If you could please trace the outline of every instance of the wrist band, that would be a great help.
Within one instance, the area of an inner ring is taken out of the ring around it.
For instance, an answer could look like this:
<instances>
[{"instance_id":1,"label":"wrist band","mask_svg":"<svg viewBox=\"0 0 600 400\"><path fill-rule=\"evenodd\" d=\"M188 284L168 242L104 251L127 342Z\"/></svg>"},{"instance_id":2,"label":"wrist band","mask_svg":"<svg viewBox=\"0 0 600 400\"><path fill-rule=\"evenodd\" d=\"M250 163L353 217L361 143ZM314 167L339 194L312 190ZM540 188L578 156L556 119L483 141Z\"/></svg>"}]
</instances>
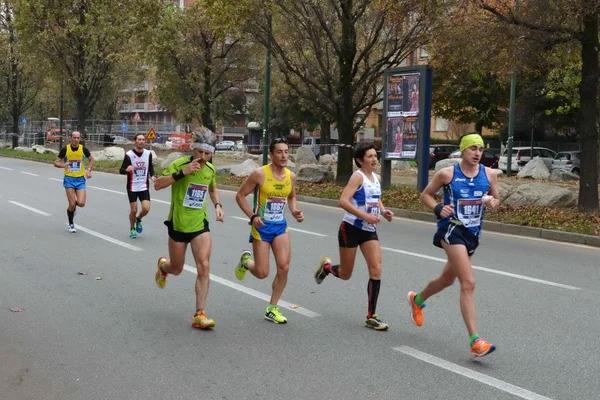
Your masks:
<instances>
[{"instance_id":1,"label":"wrist band","mask_svg":"<svg viewBox=\"0 0 600 400\"><path fill-rule=\"evenodd\" d=\"M218 207L219 205L222 209L222 204L217 202L217 203L214 204L216 210L217 205Z\"/></svg>"},{"instance_id":2,"label":"wrist band","mask_svg":"<svg viewBox=\"0 0 600 400\"><path fill-rule=\"evenodd\" d=\"M434 207L433 212L439 220L440 218L441 220L441 212L444 206L440 204L439 204Z\"/></svg>"},{"instance_id":3,"label":"wrist band","mask_svg":"<svg viewBox=\"0 0 600 400\"><path fill-rule=\"evenodd\" d=\"M184 178L185 174L184 176L183 170L179 170L171 175L174 180L177 181Z\"/></svg>"},{"instance_id":4,"label":"wrist band","mask_svg":"<svg viewBox=\"0 0 600 400\"><path fill-rule=\"evenodd\" d=\"M256 217L260 217L259 216L258 214L255 214L251 217L250 218L249 225L252 225L253 221Z\"/></svg>"}]
</instances>

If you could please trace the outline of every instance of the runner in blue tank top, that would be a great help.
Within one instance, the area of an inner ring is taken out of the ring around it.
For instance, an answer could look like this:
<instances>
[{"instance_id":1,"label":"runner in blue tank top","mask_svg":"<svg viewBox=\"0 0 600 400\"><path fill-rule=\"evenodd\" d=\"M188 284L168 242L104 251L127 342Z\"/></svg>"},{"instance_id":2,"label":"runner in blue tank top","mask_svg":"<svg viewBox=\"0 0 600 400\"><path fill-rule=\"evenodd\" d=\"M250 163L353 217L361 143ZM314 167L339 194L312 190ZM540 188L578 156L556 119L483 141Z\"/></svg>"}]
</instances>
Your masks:
<instances>
[{"instance_id":1,"label":"runner in blue tank top","mask_svg":"<svg viewBox=\"0 0 600 400\"><path fill-rule=\"evenodd\" d=\"M422 311L425 300L453 284L457 277L460 285L460 306L463 318L470 336L471 353L475 357L485 356L495 350L495 345L489 343L478 336L476 326L476 316L473 296L475 285L475 280L472 269L471 258L479 244L483 216L486 208L494 209L500 204L497 183L497 176L491 169L480 164L484 146L483 138L477 134L469 134L461 137L460 144L462 159L460 163L438 170L421 195L422 202L433 210L438 219L438 228L433 240L434 245L445 250L448 260L441 275L433 280L419 293L409 292L408 297L413 322L418 326L422 326L424 318ZM444 204L438 204L433 196L442 186L444 190Z\"/></svg>"}]
</instances>

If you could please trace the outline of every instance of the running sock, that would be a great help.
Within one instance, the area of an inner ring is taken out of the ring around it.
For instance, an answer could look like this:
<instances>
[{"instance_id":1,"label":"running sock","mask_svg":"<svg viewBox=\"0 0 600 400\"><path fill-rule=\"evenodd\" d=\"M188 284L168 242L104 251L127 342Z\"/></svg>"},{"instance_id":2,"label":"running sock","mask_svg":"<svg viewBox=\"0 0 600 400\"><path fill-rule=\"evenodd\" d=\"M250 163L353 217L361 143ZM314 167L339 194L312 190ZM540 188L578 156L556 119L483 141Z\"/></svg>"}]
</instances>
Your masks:
<instances>
[{"instance_id":1,"label":"running sock","mask_svg":"<svg viewBox=\"0 0 600 400\"><path fill-rule=\"evenodd\" d=\"M73 220L74 216L74 211L75 210L71 211L67 209L67 213L68 217L69 225L73 225L74 224Z\"/></svg>"},{"instance_id":2,"label":"running sock","mask_svg":"<svg viewBox=\"0 0 600 400\"><path fill-rule=\"evenodd\" d=\"M425 301L421 296L421 294L419 293L415 296L414 300L415 304L419 306L421 306Z\"/></svg>"},{"instance_id":3,"label":"running sock","mask_svg":"<svg viewBox=\"0 0 600 400\"><path fill-rule=\"evenodd\" d=\"M338 270L340 266L341 265L337 265L325 264L323 268L325 271L337 277L339 276L338 274Z\"/></svg>"},{"instance_id":4,"label":"running sock","mask_svg":"<svg viewBox=\"0 0 600 400\"><path fill-rule=\"evenodd\" d=\"M202 308L198 308L200 309L196 309L196 314L198 314L203 311L205 310Z\"/></svg>"},{"instance_id":5,"label":"running sock","mask_svg":"<svg viewBox=\"0 0 600 400\"><path fill-rule=\"evenodd\" d=\"M380 286L381 280L370 279L368 285L368 311L367 318L371 318L376 312L377 301L379 296Z\"/></svg>"},{"instance_id":6,"label":"running sock","mask_svg":"<svg viewBox=\"0 0 600 400\"><path fill-rule=\"evenodd\" d=\"M470 336L470 345L472 346L475 341L479 338L478 334L474 334Z\"/></svg>"}]
</instances>

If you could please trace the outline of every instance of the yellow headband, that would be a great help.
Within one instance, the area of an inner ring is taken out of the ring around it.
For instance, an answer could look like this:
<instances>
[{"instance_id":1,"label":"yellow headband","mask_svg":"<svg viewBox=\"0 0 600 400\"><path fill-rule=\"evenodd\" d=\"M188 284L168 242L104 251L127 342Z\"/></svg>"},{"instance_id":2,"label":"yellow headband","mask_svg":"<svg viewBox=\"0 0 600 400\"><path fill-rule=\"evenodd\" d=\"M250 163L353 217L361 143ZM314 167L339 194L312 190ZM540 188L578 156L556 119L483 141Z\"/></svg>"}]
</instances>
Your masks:
<instances>
[{"instance_id":1,"label":"yellow headband","mask_svg":"<svg viewBox=\"0 0 600 400\"><path fill-rule=\"evenodd\" d=\"M475 145L483 147L484 146L484 142L482 137L478 134L471 134L464 136L460 142L460 150L461 152L470 147Z\"/></svg>"}]
</instances>

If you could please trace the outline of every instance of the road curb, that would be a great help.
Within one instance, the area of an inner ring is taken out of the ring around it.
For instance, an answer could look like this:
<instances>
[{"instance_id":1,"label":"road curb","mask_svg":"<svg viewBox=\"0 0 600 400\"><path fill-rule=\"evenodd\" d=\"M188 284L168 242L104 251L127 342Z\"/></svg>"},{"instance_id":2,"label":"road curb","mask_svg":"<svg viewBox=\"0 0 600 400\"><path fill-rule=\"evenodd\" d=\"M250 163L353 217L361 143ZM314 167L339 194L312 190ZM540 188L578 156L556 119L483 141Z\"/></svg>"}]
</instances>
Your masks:
<instances>
[{"instance_id":1,"label":"road curb","mask_svg":"<svg viewBox=\"0 0 600 400\"><path fill-rule=\"evenodd\" d=\"M512 235L530 237L570 243L581 244L600 248L600 237L598 236L553 230L502 223L494 221L484 221L484 230ZM388 207L398 217L434 223L436 219L432 213ZM333 199L325 199L308 196L298 195L297 199L304 202L329 206L337 207L338 201ZM234 191L240 189L236 186L224 185L218 185L219 189Z\"/></svg>"}]
</instances>

